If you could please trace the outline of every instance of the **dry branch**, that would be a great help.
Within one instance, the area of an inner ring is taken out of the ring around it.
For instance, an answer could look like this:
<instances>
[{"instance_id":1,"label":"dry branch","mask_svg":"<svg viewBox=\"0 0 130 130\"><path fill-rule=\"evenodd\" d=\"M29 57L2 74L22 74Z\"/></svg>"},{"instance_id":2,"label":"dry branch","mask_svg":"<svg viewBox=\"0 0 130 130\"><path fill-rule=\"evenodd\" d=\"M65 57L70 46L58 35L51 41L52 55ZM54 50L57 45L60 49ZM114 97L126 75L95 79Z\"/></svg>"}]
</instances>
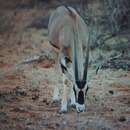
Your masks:
<instances>
[{"instance_id":1,"label":"dry branch","mask_svg":"<svg viewBox=\"0 0 130 130\"><path fill-rule=\"evenodd\" d=\"M104 69L108 68L115 69L119 69L128 70L129 72L130 68L130 57L123 57L122 54L120 54L116 56L109 59L105 61L103 61L103 63L99 66L98 66L96 70L96 75L98 73L99 69Z\"/></svg>"},{"instance_id":2,"label":"dry branch","mask_svg":"<svg viewBox=\"0 0 130 130\"><path fill-rule=\"evenodd\" d=\"M41 55L36 55L25 60L18 64L18 65L29 64L34 62L38 62L44 60L44 59L48 59L47 55L43 54L39 54Z\"/></svg>"},{"instance_id":3,"label":"dry branch","mask_svg":"<svg viewBox=\"0 0 130 130\"><path fill-rule=\"evenodd\" d=\"M21 61L10 68L5 71L7 72L0 73L0 79L2 79L9 74L15 73L24 68L22 66L26 64L31 64L35 62L38 62L43 61L47 59L49 60L53 60L53 59L49 53L50 52L42 52L42 53L32 56L31 57L26 59L22 61Z\"/></svg>"}]
</instances>

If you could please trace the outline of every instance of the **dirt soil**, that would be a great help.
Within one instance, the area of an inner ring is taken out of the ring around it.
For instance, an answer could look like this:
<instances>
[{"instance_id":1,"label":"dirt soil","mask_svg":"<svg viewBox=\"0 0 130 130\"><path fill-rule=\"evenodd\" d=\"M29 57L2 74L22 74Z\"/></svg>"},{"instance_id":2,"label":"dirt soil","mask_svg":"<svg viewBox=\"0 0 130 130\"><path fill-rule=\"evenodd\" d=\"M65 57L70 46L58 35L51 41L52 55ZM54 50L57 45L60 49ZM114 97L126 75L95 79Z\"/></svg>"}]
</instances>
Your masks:
<instances>
[{"instance_id":1,"label":"dirt soil","mask_svg":"<svg viewBox=\"0 0 130 130\"><path fill-rule=\"evenodd\" d=\"M35 6L32 10L32 8L26 9L27 8L14 9L2 10L2 14L6 14L6 21L9 20L9 26L10 28L0 34L0 130L62 130L119 130L130 130L130 72L121 70L112 70L108 69L104 70L99 70L99 72L96 76L95 69L89 68L89 86L90 88L86 100L86 111L82 113L77 113L75 109L69 108L67 114L58 114L59 105L53 104L51 95L52 91L54 85L62 85L60 79L60 75L56 76L56 73L54 69L52 60L46 60L23 65L19 66L15 66L20 62L32 56L32 57L44 51L50 52L51 48L49 45L47 38L47 29L40 29L29 27L35 19L39 19L39 17L47 17L50 12L46 12L47 8L37 9Z\"/></svg>"}]
</instances>

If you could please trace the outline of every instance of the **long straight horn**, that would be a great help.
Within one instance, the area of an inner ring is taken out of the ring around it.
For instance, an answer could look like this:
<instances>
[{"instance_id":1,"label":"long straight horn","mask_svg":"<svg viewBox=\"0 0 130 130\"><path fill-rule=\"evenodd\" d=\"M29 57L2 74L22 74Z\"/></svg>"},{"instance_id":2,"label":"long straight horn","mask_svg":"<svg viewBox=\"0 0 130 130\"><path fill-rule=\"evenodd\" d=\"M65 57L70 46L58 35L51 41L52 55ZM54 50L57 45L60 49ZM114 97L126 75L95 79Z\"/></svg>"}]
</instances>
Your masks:
<instances>
[{"instance_id":1,"label":"long straight horn","mask_svg":"<svg viewBox=\"0 0 130 130\"><path fill-rule=\"evenodd\" d=\"M74 63L74 67L75 71L74 69L75 73L75 80L78 81L79 79L78 67L77 54L77 49L75 48L77 48L75 36L75 32L74 34L74 43L72 44L74 44L73 48L74 52L73 51Z\"/></svg>"},{"instance_id":2,"label":"long straight horn","mask_svg":"<svg viewBox=\"0 0 130 130\"><path fill-rule=\"evenodd\" d=\"M87 46L86 52L87 51L86 53L85 62L84 68L83 81L87 81L87 74L88 70L89 56L89 51L90 37L90 33L89 31L89 36Z\"/></svg>"},{"instance_id":3,"label":"long straight horn","mask_svg":"<svg viewBox=\"0 0 130 130\"><path fill-rule=\"evenodd\" d=\"M89 56L89 49L87 49L87 52L85 60L84 72L83 77L83 81L86 81L87 79L87 74L88 68Z\"/></svg>"}]
</instances>

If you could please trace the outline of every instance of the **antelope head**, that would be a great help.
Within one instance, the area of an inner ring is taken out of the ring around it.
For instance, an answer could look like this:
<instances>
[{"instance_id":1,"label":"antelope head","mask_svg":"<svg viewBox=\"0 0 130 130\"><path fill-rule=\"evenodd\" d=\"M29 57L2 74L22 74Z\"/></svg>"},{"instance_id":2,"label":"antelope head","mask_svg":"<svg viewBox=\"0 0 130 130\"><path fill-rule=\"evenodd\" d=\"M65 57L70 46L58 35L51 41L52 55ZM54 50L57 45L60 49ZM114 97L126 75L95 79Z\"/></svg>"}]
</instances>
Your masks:
<instances>
[{"instance_id":1,"label":"antelope head","mask_svg":"<svg viewBox=\"0 0 130 130\"><path fill-rule=\"evenodd\" d=\"M83 51L79 51L80 50L76 48L79 48L75 45L77 45L77 43L74 43L74 75L75 79L73 85L73 90L75 95L76 103L76 108L77 112L81 112L85 111L85 100L88 89L89 88L87 84L87 75L88 67L89 51L89 46L87 45L85 60L84 60L78 56L79 54L79 52L82 53L81 56L82 54L83 56ZM82 75L80 74L81 72L82 74Z\"/></svg>"}]
</instances>

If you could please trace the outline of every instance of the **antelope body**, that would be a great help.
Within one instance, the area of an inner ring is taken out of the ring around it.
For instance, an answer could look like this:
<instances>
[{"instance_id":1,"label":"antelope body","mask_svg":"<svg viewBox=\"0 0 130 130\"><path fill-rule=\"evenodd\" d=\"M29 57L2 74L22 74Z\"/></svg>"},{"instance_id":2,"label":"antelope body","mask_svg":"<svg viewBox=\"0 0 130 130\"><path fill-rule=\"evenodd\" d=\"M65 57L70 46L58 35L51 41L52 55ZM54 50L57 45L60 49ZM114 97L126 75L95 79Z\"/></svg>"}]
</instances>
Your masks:
<instances>
[{"instance_id":1,"label":"antelope body","mask_svg":"<svg viewBox=\"0 0 130 130\"><path fill-rule=\"evenodd\" d=\"M52 46L53 45L58 51L57 62L56 66L58 73L59 72L62 72L63 78L63 91L61 99L61 107L60 112L66 112L67 110L68 97L70 98L71 104L72 106L76 106L76 111L81 112L85 110L85 96L88 89L87 82L87 78L88 58L88 54L89 50L88 41L89 40L88 35L88 30L86 25L84 21L76 11L76 10L70 7L66 7L62 6L56 9L52 14L49 20L48 28L49 34L49 40ZM55 86L54 90L53 99L54 101L59 100L59 88ZM70 88L70 95L67 95L67 89L68 85ZM62 70L60 71L58 71L58 70Z\"/></svg>"}]
</instances>

